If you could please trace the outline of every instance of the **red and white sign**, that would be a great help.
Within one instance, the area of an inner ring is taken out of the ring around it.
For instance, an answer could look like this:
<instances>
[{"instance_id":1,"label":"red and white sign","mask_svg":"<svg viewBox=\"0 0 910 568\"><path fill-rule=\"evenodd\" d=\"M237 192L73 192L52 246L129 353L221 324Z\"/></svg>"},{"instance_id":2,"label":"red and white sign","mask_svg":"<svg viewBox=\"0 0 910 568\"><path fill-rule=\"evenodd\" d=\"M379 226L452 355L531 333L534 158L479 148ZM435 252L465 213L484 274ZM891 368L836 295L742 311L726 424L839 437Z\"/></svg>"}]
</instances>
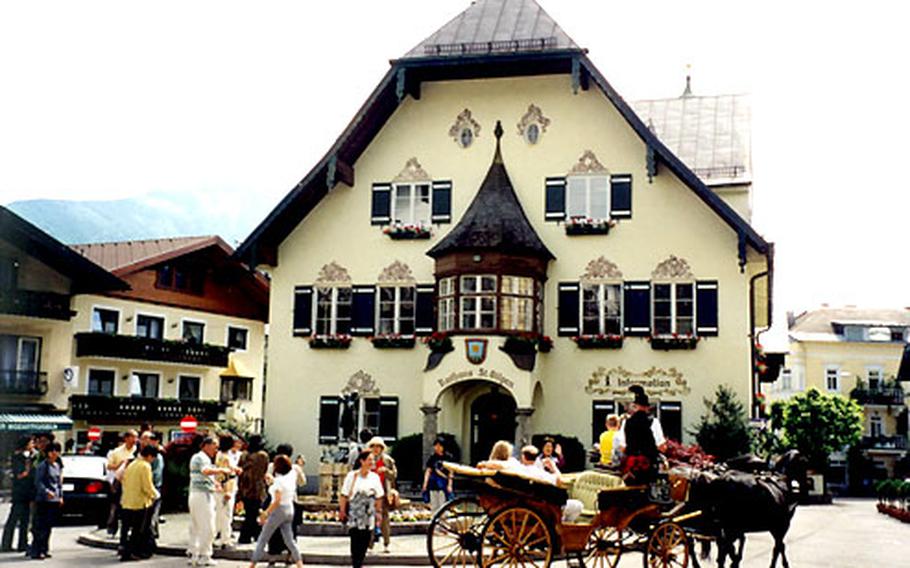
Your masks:
<instances>
[{"instance_id":1,"label":"red and white sign","mask_svg":"<svg viewBox=\"0 0 910 568\"><path fill-rule=\"evenodd\" d=\"M195 432L198 426L198 422L196 418L190 415L187 415L180 420L180 426L183 431L188 433Z\"/></svg>"},{"instance_id":2,"label":"red and white sign","mask_svg":"<svg viewBox=\"0 0 910 568\"><path fill-rule=\"evenodd\" d=\"M89 441L95 442L100 440L102 436L101 428L96 427L90 427L87 432L87 437Z\"/></svg>"}]
</instances>

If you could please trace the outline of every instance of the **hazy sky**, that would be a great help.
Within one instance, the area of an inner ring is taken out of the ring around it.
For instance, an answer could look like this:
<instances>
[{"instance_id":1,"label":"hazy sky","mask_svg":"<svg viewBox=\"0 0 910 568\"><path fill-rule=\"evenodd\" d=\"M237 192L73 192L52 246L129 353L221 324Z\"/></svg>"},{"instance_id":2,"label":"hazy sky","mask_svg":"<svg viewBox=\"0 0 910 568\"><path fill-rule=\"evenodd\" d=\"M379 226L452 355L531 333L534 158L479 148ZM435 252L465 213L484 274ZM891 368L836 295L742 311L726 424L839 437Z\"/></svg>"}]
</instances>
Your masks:
<instances>
[{"instance_id":1,"label":"hazy sky","mask_svg":"<svg viewBox=\"0 0 910 568\"><path fill-rule=\"evenodd\" d=\"M101 199L133 196L151 191L249 191L250 199L277 202L322 156L387 69L388 60L401 55L468 5L468 0L348 0L281 2L135 2L120 0L108 2L0 2L0 203L29 198ZM781 307L800 308L824 302L896 307L910 305L909 269L900 249L906 233L905 140L897 137L910 130L907 18L899 2L800 2L539 0L579 45L589 48L593 61L627 100L673 96L681 92L686 63L693 66L695 94L753 93L754 225L777 245L777 302Z\"/></svg>"}]
</instances>

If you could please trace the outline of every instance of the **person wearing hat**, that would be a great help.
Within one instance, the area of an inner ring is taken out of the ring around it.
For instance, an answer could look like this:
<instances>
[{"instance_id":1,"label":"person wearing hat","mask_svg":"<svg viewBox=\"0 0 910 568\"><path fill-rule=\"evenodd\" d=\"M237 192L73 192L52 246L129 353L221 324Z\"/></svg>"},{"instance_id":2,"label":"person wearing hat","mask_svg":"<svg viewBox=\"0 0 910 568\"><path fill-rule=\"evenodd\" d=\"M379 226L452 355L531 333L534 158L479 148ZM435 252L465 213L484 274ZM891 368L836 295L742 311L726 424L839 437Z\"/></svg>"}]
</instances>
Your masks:
<instances>
[{"instance_id":1,"label":"person wearing hat","mask_svg":"<svg viewBox=\"0 0 910 568\"><path fill-rule=\"evenodd\" d=\"M374 456L374 465L372 471L378 475L385 494L380 511L380 526L375 528L377 532L381 531L383 542L383 553L389 553L390 533L389 510L397 504L398 494L396 489L397 477L397 468L394 460L387 452L387 448L383 438L375 436L367 442L367 448ZM370 546L370 548L379 535L374 534Z\"/></svg>"},{"instance_id":2,"label":"person wearing hat","mask_svg":"<svg viewBox=\"0 0 910 568\"><path fill-rule=\"evenodd\" d=\"M653 419L650 415L650 402L643 388L639 385L633 385L629 389L633 396L632 402L628 405L629 411L629 416L624 423L621 436L617 435L620 448L623 454L622 467L623 476L629 483L648 483L652 481L656 472L658 454L666 450L666 441L659 421ZM614 444L618 444L615 437Z\"/></svg>"}]
</instances>

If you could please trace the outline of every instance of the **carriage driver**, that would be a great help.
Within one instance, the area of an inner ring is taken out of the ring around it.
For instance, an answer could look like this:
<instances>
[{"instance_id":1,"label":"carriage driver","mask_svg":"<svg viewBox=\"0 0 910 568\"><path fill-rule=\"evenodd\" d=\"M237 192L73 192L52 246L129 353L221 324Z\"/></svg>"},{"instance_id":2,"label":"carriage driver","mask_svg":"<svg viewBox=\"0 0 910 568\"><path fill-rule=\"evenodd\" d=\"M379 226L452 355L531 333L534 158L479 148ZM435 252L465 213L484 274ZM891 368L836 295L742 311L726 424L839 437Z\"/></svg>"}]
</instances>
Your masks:
<instances>
[{"instance_id":1,"label":"carriage driver","mask_svg":"<svg viewBox=\"0 0 910 568\"><path fill-rule=\"evenodd\" d=\"M660 422L651 417L649 399L641 385L634 385L628 388L633 395L633 401L628 405L629 416L625 421L622 429L617 433L614 443L622 452L622 469L623 477L628 483L637 484L653 482L657 469L658 454L666 450L666 442Z\"/></svg>"}]
</instances>

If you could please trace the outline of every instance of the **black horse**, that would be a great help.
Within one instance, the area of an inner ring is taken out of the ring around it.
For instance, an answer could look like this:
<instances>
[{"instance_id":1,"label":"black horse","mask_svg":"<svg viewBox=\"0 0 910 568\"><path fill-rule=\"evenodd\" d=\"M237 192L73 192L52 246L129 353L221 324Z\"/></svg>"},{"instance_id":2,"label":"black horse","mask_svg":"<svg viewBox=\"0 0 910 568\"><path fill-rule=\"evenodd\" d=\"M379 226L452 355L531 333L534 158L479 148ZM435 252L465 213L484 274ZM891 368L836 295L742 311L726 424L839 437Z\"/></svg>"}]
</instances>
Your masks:
<instances>
[{"instance_id":1,"label":"black horse","mask_svg":"<svg viewBox=\"0 0 910 568\"><path fill-rule=\"evenodd\" d=\"M775 568L780 555L784 568L790 568L786 557L784 540L806 479L806 461L797 451L791 450L776 461L771 471L758 471L755 460L746 460L729 464L749 471L742 471L723 466L711 471L693 473L688 505L703 512L697 531L705 535L714 537L718 545L718 567L723 568L727 557L731 557L731 568L737 568L741 563L746 533L761 532L770 532L775 540L771 568Z\"/></svg>"}]
</instances>

